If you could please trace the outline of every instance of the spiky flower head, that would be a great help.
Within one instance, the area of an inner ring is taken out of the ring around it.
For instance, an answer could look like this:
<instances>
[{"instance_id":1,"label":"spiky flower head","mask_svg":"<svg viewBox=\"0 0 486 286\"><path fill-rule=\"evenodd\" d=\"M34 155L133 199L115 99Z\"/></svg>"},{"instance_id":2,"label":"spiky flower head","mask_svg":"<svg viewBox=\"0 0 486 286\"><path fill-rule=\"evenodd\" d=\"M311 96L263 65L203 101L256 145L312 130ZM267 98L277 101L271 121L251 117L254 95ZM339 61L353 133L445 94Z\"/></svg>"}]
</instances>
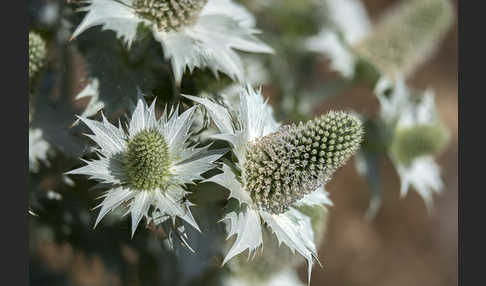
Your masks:
<instances>
[{"instance_id":1,"label":"spiky flower head","mask_svg":"<svg viewBox=\"0 0 486 286\"><path fill-rule=\"evenodd\" d=\"M391 78L396 78L400 75L407 76L411 73L432 54L437 47L439 42L448 30L453 21L453 7L450 0L413 0L409 1L403 1L386 13L378 22L371 33L364 39L354 46L356 53L361 57L372 63L375 66L384 74Z\"/></svg>"},{"instance_id":2,"label":"spiky flower head","mask_svg":"<svg viewBox=\"0 0 486 286\"><path fill-rule=\"evenodd\" d=\"M447 132L439 121L434 99L434 94L428 90L420 92L409 89L405 84L403 78L398 78L395 83L384 77L376 83L375 92L381 104L380 117L394 135L389 150L389 155L400 177L401 183L401 196L406 196L410 187L414 187L424 200L429 210L432 206L432 194L441 192L443 184L440 174L440 168L434 160L434 155L442 149L448 140Z\"/></svg>"},{"instance_id":3,"label":"spiky flower head","mask_svg":"<svg viewBox=\"0 0 486 286\"><path fill-rule=\"evenodd\" d=\"M246 9L230 0L87 0L88 5L78 10L88 12L83 20L73 33L72 38L76 37L87 29L97 25L102 25L102 28L116 32L118 38L123 39L129 48L136 38L140 27L148 27L152 33L155 40L159 42L162 46L166 59L170 60L176 82L180 83L184 72L187 68L191 72L196 68L209 68L216 76L219 71L235 80L242 81L244 77L244 66L236 50L259 53L273 53L272 49L255 37L258 32L255 28L255 19Z\"/></svg>"},{"instance_id":4,"label":"spiky flower head","mask_svg":"<svg viewBox=\"0 0 486 286\"><path fill-rule=\"evenodd\" d=\"M277 214L287 211L291 205L316 189L329 179L336 169L343 165L357 150L361 141L361 124L357 118L343 112L330 112L312 120L296 125L284 126L278 131L265 136L259 139L253 144L249 144L245 162L243 166L246 178L246 186L254 203L260 208L272 213Z\"/></svg>"},{"instance_id":5,"label":"spiky flower head","mask_svg":"<svg viewBox=\"0 0 486 286\"><path fill-rule=\"evenodd\" d=\"M430 155L434 155L441 151L447 142L448 136L447 130L441 124L420 124L409 128L405 128L397 130L390 148L395 157L403 163L407 165L408 164L415 159L422 156Z\"/></svg>"},{"instance_id":6,"label":"spiky flower head","mask_svg":"<svg viewBox=\"0 0 486 286\"><path fill-rule=\"evenodd\" d=\"M156 130L143 130L128 141L126 153L124 157L123 166L129 182L135 189L146 190L165 189L170 177L170 159L168 147L166 140L162 134Z\"/></svg>"},{"instance_id":7,"label":"spiky flower head","mask_svg":"<svg viewBox=\"0 0 486 286\"><path fill-rule=\"evenodd\" d=\"M193 24L200 12L208 1L209 0L135 0L133 6L136 13L150 21L155 22L158 29L167 32L180 30L182 27Z\"/></svg>"},{"instance_id":8,"label":"spiky flower head","mask_svg":"<svg viewBox=\"0 0 486 286\"><path fill-rule=\"evenodd\" d=\"M29 34L29 81L30 83L33 79L43 67L46 59L47 53L46 44L43 38L36 32L30 31Z\"/></svg>"},{"instance_id":9,"label":"spiky flower head","mask_svg":"<svg viewBox=\"0 0 486 286\"><path fill-rule=\"evenodd\" d=\"M224 259L223 264L247 249L250 253L262 245L262 222L275 234L279 244L284 243L292 253L299 252L308 262L308 275L309 282L313 262L318 258L310 218L296 208L305 205L323 205L329 202L322 187L333 172L347 160L358 147L361 137L361 125L358 119L341 112L333 112L302 124L281 127L272 116L272 110L263 99L260 92L248 85L241 90L239 110L234 112L205 98L186 96L205 107L221 133L212 137L230 142L237 161L236 166L224 164L222 168L223 173L206 180L222 185L230 191L229 197L237 200L239 207L233 206L223 220L227 222L229 237L236 234L237 238Z\"/></svg>"},{"instance_id":10,"label":"spiky flower head","mask_svg":"<svg viewBox=\"0 0 486 286\"><path fill-rule=\"evenodd\" d=\"M99 145L98 153L99 159L91 161L85 161L87 165L66 174L83 174L112 187L102 195L103 201L97 206L102 208L95 223L95 227L106 214L115 210L123 204L127 206L132 219L132 236L143 216L150 222L159 223L171 219L174 225L177 216L197 229L199 229L189 209L192 205L190 201L184 199L187 194L184 185L203 179L202 174L214 167L212 163L221 156L222 152L208 151L209 146L201 148L190 146L187 140L190 136L190 129L195 106L178 115L178 108L174 109L169 112L165 111L158 120L155 116L155 100L149 108L141 95L126 131L120 126L115 128L103 115L103 121L99 122L82 117L79 118L93 131L94 135L87 135Z\"/></svg>"}]
</instances>

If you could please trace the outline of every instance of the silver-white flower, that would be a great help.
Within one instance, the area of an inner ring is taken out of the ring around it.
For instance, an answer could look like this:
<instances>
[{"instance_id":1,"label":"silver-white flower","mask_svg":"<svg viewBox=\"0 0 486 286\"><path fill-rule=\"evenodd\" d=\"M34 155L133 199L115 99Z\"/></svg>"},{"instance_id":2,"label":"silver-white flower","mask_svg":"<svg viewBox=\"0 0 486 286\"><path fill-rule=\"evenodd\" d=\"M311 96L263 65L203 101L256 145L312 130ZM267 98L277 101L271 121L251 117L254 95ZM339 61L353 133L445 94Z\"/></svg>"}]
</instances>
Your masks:
<instances>
[{"instance_id":1,"label":"silver-white flower","mask_svg":"<svg viewBox=\"0 0 486 286\"><path fill-rule=\"evenodd\" d=\"M95 223L95 227L105 215L121 206L128 206L127 214L131 214L132 225L131 229L132 237L143 216L149 221L160 222L170 218L174 224L177 216L198 230L198 226L191 213L189 207L193 205L190 201L185 199L188 192L184 189L184 185L203 179L202 174L214 167L212 163L221 156L221 152L208 151L209 146L199 148L190 145L187 141L190 136L189 130L192 122L192 116L196 107L192 107L179 115L178 107L169 111L165 110L160 118L156 120L155 111L155 101L149 108L144 99L140 96L125 132L121 125L117 127L113 125L103 116L103 122L91 120L84 117L79 117L91 130L94 134L88 135L98 146L98 159L90 161L83 160L87 165L66 173L87 175L105 185L112 186L100 197L104 200L97 206L101 209Z\"/></svg>"},{"instance_id":2,"label":"silver-white flower","mask_svg":"<svg viewBox=\"0 0 486 286\"><path fill-rule=\"evenodd\" d=\"M239 203L239 207L230 210L223 219L227 224L228 238L236 234L236 240L224 259L223 264L247 249L250 255L263 244L262 233L263 222L276 236L279 244L284 243L293 253L297 251L307 260L309 282L314 259L317 260L317 253L310 218L294 208L303 204L313 205L318 204L322 205L331 203L322 187L318 187L315 191L308 194L284 211L280 212L274 212L258 206L256 201L250 194L244 167L247 160L248 148L263 137L277 131L280 126L273 117L271 108L264 100L260 91L255 91L249 84L240 94L240 105L235 114L224 107L205 98L186 96L194 101L204 105L221 133L213 136L213 138L224 140L231 144L238 161L235 166L224 164L222 168L223 173L206 180L219 184L230 191L229 198L235 198Z\"/></svg>"},{"instance_id":3,"label":"silver-white flower","mask_svg":"<svg viewBox=\"0 0 486 286\"><path fill-rule=\"evenodd\" d=\"M434 94L430 91L426 91L418 95L414 95L412 91L406 86L402 76L393 82L383 77L378 82L375 88L375 92L380 102L380 113L381 117L395 134L398 132L419 126L436 125L439 121L434 99ZM435 161L433 154L425 154L412 159L410 162L404 162L397 157L392 151L389 155L400 177L401 183L400 193L402 197L407 194L410 187L414 187L424 200L428 209L432 207L432 195L435 193L440 193L443 187L443 182L440 176L440 168ZM387 94L386 91L392 91Z\"/></svg>"},{"instance_id":4,"label":"silver-white flower","mask_svg":"<svg viewBox=\"0 0 486 286\"><path fill-rule=\"evenodd\" d=\"M130 46L136 37L137 31L142 25L150 28L155 39L162 44L165 57L170 59L176 82L180 82L186 68L192 71L196 67L200 68L208 67L217 75L218 71L240 81L244 79L244 69L241 59L235 50L259 53L273 53L272 49L255 37L259 31L255 29L255 19L246 9L230 0L88 0L89 5L79 10L88 12L82 22L73 33L72 38L76 37L89 28L101 24L103 29L112 30Z\"/></svg>"}]
</instances>

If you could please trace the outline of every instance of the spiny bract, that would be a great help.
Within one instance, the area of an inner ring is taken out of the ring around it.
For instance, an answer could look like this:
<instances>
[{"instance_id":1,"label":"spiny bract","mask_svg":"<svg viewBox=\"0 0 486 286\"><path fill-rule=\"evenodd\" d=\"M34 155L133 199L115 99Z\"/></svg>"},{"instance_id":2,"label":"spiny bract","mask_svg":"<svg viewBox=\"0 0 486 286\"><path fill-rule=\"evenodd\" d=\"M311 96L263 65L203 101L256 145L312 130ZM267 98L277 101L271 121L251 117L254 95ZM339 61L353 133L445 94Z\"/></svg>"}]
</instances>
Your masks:
<instances>
[{"instance_id":1,"label":"spiny bract","mask_svg":"<svg viewBox=\"0 0 486 286\"><path fill-rule=\"evenodd\" d=\"M276 132L263 137L249 146L244 166L247 187L253 200L258 207L275 214L282 213L288 210L290 205L299 200L305 195L310 193L327 181L335 170L344 164L354 153L359 147L362 137L362 130L360 121L354 116L341 112L330 112L311 121L282 127Z\"/></svg>"},{"instance_id":2,"label":"spiny bract","mask_svg":"<svg viewBox=\"0 0 486 286\"><path fill-rule=\"evenodd\" d=\"M156 23L159 30L167 32L179 30L181 27L192 24L195 20L208 0L137 0L133 4L136 12L147 19Z\"/></svg>"}]
</instances>

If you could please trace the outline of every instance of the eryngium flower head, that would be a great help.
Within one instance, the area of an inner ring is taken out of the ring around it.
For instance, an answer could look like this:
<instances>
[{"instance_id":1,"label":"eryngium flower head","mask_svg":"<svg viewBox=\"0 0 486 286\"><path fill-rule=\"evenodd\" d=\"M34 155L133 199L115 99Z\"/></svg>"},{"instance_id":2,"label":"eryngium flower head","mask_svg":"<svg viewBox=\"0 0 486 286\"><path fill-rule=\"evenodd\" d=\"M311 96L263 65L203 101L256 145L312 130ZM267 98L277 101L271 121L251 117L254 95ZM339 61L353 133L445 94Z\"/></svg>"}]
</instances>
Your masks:
<instances>
[{"instance_id":1,"label":"eryngium flower head","mask_svg":"<svg viewBox=\"0 0 486 286\"><path fill-rule=\"evenodd\" d=\"M279 245L283 242L293 252L298 251L308 262L308 278L310 282L311 269L317 254L310 218L296 208L305 205L324 205L329 201L322 187L332 174L358 147L361 137L361 125L356 118L341 112L332 112L325 116L297 125L285 126L279 129L280 124L273 119L271 107L267 105L260 93L248 85L240 94L239 110L234 114L228 109L205 98L186 96L205 107L221 133L212 137L229 142L237 159L236 165L223 164L223 172L207 180L221 185L230 191L229 197L238 200L237 208L233 203L223 220L227 222L229 237L236 235L236 240L224 259L223 264L235 256L248 249L250 253L262 245L262 226L263 222L276 235Z\"/></svg>"},{"instance_id":2,"label":"eryngium flower head","mask_svg":"<svg viewBox=\"0 0 486 286\"><path fill-rule=\"evenodd\" d=\"M40 35L35 32L31 31L29 34L29 83L34 78L44 65L47 54L46 43Z\"/></svg>"},{"instance_id":3,"label":"eryngium flower head","mask_svg":"<svg viewBox=\"0 0 486 286\"><path fill-rule=\"evenodd\" d=\"M414 187L424 200L429 210L431 209L433 194L442 192L443 184L440 174L440 168L434 160L434 154L442 149L448 138L447 132L443 130L439 121L432 91L419 92L411 90L406 86L401 77L394 83L383 77L376 84L375 91L381 105L380 117L394 135L389 151L389 155L400 177L401 187L400 193L402 197L406 195L410 187Z\"/></svg>"},{"instance_id":4,"label":"eryngium flower head","mask_svg":"<svg viewBox=\"0 0 486 286\"><path fill-rule=\"evenodd\" d=\"M248 146L245 162L243 166L246 179L246 188L256 206L272 213L278 214L287 211L292 204L299 200L305 195L311 193L329 179L335 170L344 164L357 150L361 141L361 124L357 118L343 112L330 112L315 119L296 125L284 126L278 131L257 139L255 143Z\"/></svg>"},{"instance_id":5,"label":"eryngium flower head","mask_svg":"<svg viewBox=\"0 0 486 286\"><path fill-rule=\"evenodd\" d=\"M155 101L149 108L143 98L139 98L137 105L128 126L128 132L124 131L121 126L117 127L109 123L103 115L103 121L99 122L82 117L79 118L93 131L94 135L87 135L99 145L98 153L99 159L91 161L85 161L87 165L78 169L72 170L67 174L83 174L112 187L102 195L103 201L98 206L101 210L94 226L108 213L127 203L132 220L132 236L143 216L156 223L162 222L170 218L174 222L177 216L197 229L199 229L189 209L192 205L189 201L184 199L187 193L182 186L192 183L196 180L204 179L200 175L214 167L212 163L222 155L220 152L209 152L207 147L200 148L189 146L187 140L190 136L189 130L192 123L192 117L195 107L189 109L178 116L178 108L169 112L165 110L162 116L157 120L155 116Z\"/></svg>"},{"instance_id":6,"label":"eryngium flower head","mask_svg":"<svg viewBox=\"0 0 486 286\"><path fill-rule=\"evenodd\" d=\"M433 53L438 46L438 44L450 27L454 20L453 6L450 0L413 0L409 1L401 1L398 5L387 12L378 22L371 33L364 39L355 45L354 49L359 56L364 58L369 61L378 68L380 72L391 78L395 78L401 75L407 76L410 74Z\"/></svg>"},{"instance_id":7,"label":"eryngium flower head","mask_svg":"<svg viewBox=\"0 0 486 286\"><path fill-rule=\"evenodd\" d=\"M390 148L395 157L403 163L407 165L416 158L428 155L434 155L441 151L447 142L448 137L447 130L442 125L436 124L422 124L412 127L397 130Z\"/></svg>"},{"instance_id":8,"label":"eryngium flower head","mask_svg":"<svg viewBox=\"0 0 486 286\"><path fill-rule=\"evenodd\" d=\"M122 38L130 48L137 34L137 29L141 26L149 27L155 39L161 43L166 59L170 59L176 82L180 82L186 67L191 71L196 67L201 68L208 67L217 75L218 71L240 81L244 79L244 66L239 56L234 49L248 52L263 53L273 53L272 49L253 36L259 31L255 29L255 19L246 9L230 0L86 0L89 5L79 10L88 12L82 22L73 33L72 39L91 27L101 24L103 29L115 31L118 38Z\"/></svg>"},{"instance_id":9,"label":"eryngium flower head","mask_svg":"<svg viewBox=\"0 0 486 286\"><path fill-rule=\"evenodd\" d=\"M174 0L170 1L166 0L134 0L133 5L135 12L148 20L155 22L158 29L167 32L179 30L185 26L193 24L208 0Z\"/></svg>"}]
</instances>

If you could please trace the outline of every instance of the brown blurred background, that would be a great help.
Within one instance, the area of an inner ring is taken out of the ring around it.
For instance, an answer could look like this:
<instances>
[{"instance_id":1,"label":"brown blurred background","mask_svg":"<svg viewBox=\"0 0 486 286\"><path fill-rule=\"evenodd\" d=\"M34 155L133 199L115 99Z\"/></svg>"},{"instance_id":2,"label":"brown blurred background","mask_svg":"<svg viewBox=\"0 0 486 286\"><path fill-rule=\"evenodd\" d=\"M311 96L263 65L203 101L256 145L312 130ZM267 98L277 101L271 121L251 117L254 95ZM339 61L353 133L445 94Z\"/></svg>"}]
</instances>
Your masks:
<instances>
[{"instance_id":1,"label":"brown blurred background","mask_svg":"<svg viewBox=\"0 0 486 286\"><path fill-rule=\"evenodd\" d=\"M368 204L369 197L367 184L364 178L358 176L352 163L344 166L326 186L334 205L330 210L330 218L325 241L320 245L319 256L324 265L322 269L315 266L311 285L363 285L383 286L418 285L436 286L458 285L458 123L457 30L457 1L454 1L456 13L455 22L438 49L435 55L417 69L407 82L410 86L421 89L430 88L434 90L439 113L441 118L450 131L450 141L447 147L438 158L445 186L442 195L435 197L435 207L429 215L422 199L415 191L411 190L405 198L399 199L400 180L389 160L380 161L384 179L383 185L384 193L383 206L374 220L368 221L364 217ZM330 108L349 107L364 113L375 113L378 108L378 103L373 97L369 88L356 86L316 109L316 113ZM386 9L398 1L376 0L364 0L371 19L375 19ZM305 279L306 269L302 266L300 270L301 277Z\"/></svg>"}]
</instances>

